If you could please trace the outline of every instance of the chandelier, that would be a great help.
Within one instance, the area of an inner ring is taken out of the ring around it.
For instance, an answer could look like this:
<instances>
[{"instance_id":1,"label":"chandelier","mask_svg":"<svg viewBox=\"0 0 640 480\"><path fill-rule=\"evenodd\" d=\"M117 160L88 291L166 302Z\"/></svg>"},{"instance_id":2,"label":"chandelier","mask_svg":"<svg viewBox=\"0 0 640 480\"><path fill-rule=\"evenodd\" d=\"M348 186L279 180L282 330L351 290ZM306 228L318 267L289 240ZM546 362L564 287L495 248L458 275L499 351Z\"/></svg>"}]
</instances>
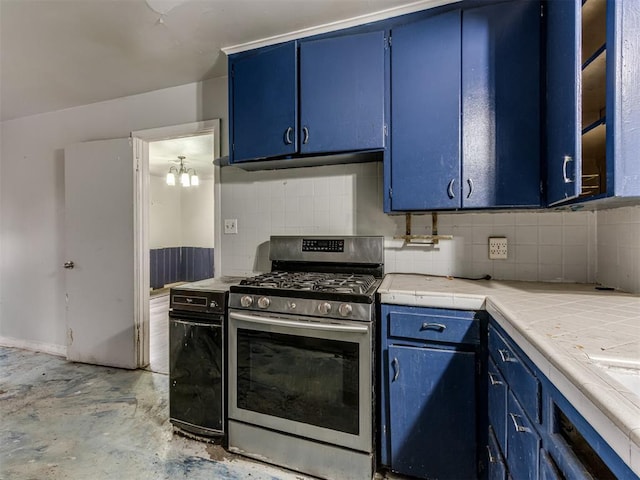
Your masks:
<instances>
[{"instance_id":1,"label":"chandelier","mask_svg":"<svg viewBox=\"0 0 640 480\"><path fill-rule=\"evenodd\" d=\"M176 176L180 177L180 183L183 187L196 186L200 185L196 170L192 168L187 168L184 164L185 156L178 156L180 163L179 168L175 166L171 166L167 174L166 179L166 184L172 186L176 185Z\"/></svg>"}]
</instances>

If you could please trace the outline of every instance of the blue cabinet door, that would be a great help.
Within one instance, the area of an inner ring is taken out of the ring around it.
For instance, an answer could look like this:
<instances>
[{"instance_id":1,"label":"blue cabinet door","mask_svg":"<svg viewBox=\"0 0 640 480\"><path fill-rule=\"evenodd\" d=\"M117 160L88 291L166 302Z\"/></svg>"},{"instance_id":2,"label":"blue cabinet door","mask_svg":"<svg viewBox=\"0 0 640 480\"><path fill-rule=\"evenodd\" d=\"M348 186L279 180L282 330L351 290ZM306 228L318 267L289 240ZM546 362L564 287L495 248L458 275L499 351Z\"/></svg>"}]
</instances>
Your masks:
<instances>
[{"instance_id":1,"label":"blue cabinet door","mask_svg":"<svg viewBox=\"0 0 640 480\"><path fill-rule=\"evenodd\" d=\"M381 31L301 42L300 49L300 152L304 154L338 152L381 149L385 147L384 132L385 71L385 33Z\"/></svg>"},{"instance_id":2,"label":"blue cabinet door","mask_svg":"<svg viewBox=\"0 0 640 480\"><path fill-rule=\"evenodd\" d=\"M549 0L547 4L547 60L546 71L547 91L546 106L547 168L547 203L550 205L580 196L582 186L581 153L581 111L579 94L581 74L581 0Z\"/></svg>"},{"instance_id":3,"label":"blue cabinet door","mask_svg":"<svg viewBox=\"0 0 640 480\"><path fill-rule=\"evenodd\" d=\"M391 189L391 209L396 211L413 210L451 209L461 207L460 190L461 157L460 152L461 24L461 12L457 10L392 29L391 82L391 172L386 187Z\"/></svg>"},{"instance_id":4,"label":"blue cabinet door","mask_svg":"<svg viewBox=\"0 0 640 480\"><path fill-rule=\"evenodd\" d=\"M541 135L540 118L540 1L521 1L464 10L462 16L462 206L468 208L523 206L539 207L541 203L540 194Z\"/></svg>"},{"instance_id":5,"label":"blue cabinet door","mask_svg":"<svg viewBox=\"0 0 640 480\"><path fill-rule=\"evenodd\" d=\"M391 345L388 351L388 378L391 456L391 469L397 472L423 478L456 479L476 478L475 381L475 353Z\"/></svg>"},{"instance_id":6,"label":"blue cabinet door","mask_svg":"<svg viewBox=\"0 0 640 480\"><path fill-rule=\"evenodd\" d=\"M297 133L296 129L297 109L297 61L296 42L290 42L278 46L262 49L247 55L230 58L229 69L231 77L230 86L230 127L231 131L230 162L234 163L292 154L297 151Z\"/></svg>"}]
</instances>

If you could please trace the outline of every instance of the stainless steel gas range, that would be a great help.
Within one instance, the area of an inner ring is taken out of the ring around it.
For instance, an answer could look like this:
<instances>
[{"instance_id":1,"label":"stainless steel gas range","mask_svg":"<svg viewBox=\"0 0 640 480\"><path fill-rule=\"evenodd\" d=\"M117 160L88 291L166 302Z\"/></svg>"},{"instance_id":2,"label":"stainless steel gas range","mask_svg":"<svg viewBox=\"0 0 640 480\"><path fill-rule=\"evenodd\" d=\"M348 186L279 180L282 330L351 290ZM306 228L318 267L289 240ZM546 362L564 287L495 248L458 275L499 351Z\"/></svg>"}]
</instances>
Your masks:
<instances>
[{"instance_id":1,"label":"stainless steel gas range","mask_svg":"<svg viewBox=\"0 0 640 480\"><path fill-rule=\"evenodd\" d=\"M383 275L383 237L274 236L269 243L272 272L244 280L229 290L229 450L322 478L340 480L371 480L375 471L374 444L374 360L375 294Z\"/></svg>"}]
</instances>

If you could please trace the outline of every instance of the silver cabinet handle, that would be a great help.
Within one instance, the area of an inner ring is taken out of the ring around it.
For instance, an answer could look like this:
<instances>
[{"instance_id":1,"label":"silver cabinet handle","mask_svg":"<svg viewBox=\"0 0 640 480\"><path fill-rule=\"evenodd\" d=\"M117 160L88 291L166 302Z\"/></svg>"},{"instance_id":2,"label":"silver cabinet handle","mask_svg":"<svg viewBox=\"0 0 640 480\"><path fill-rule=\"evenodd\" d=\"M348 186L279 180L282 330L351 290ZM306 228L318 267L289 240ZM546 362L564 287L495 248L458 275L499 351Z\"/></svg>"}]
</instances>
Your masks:
<instances>
[{"instance_id":1,"label":"silver cabinet handle","mask_svg":"<svg viewBox=\"0 0 640 480\"><path fill-rule=\"evenodd\" d=\"M292 127L288 127L285 132L284 138L285 144L287 144L288 145L293 143L293 142L291 138L291 134L293 133L293 129Z\"/></svg>"},{"instance_id":2,"label":"silver cabinet handle","mask_svg":"<svg viewBox=\"0 0 640 480\"><path fill-rule=\"evenodd\" d=\"M493 464L498 462L497 461L493 454L489 445L486 445L487 450L488 454L488 462Z\"/></svg>"},{"instance_id":3,"label":"silver cabinet handle","mask_svg":"<svg viewBox=\"0 0 640 480\"><path fill-rule=\"evenodd\" d=\"M75 265L73 261L68 261L63 264L63 265L65 269L73 269Z\"/></svg>"},{"instance_id":4,"label":"silver cabinet handle","mask_svg":"<svg viewBox=\"0 0 640 480\"><path fill-rule=\"evenodd\" d=\"M570 179L567 174L567 166L568 162L573 161L573 159L571 156L565 155L563 161L563 177L564 183L573 183L573 180Z\"/></svg>"},{"instance_id":5,"label":"silver cabinet handle","mask_svg":"<svg viewBox=\"0 0 640 480\"><path fill-rule=\"evenodd\" d=\"M515 358L511 356L509 351L508 350L498 349L498 352L503 362L518 362Z\"/></svg>"},{"instance_id":6,"label":"silver cabinet handle","mask_svg":"<svg viewBox=\"0 0 640 480\"><path fill-rule=\"evenodd\" d=\"M498 385L502 385L504 383L501 381L496 379L493 373L489 372L488 373L489 379L491 383L492 386Z\"/></svg>"},{"instance_id":7,"label":"silver cabinet handle","mask_svg":"<svg viewBox=\"0 0 640 480\"><path fill-rule=\"evenodd\" d=\"M441 332L445 330L446 329L446 325L438 323L432 323L426 322L421 325L420 331L424 330L433 329L439 330Z\"/></svg>"},{"instance_id":8,"label":"silver cabinet handle","mask_svg":"<svg viewBox=\"0 0 640 480\"><path fill-rule=\"evenodd\" d=\"M303 130L303 144L307 144L309 139L309 131L308 127L304 126L302 130Z\"/></svg>"},{"instance_id":9,"label":"silver cabinet handle","mask_svg":"<svg viewBox=\"0 0 640 480\"><path fill-rule=\"evenodd\" d=\"M467 199L468 197L469 199L472 194L474 189L474 185L472 180L470 177L467 181L469 187L469 191L467 195Z\"/></svg>"},{"instance_id":10,"label":"silver cabinet handle","mask_svg":"<svg viewBox=\"0 0 640 480\"><path fill-rule=\"evenodd\" d=\"M392 361L392 367L394 370L394 375L392 380L394 383L397 379L399 375L399 362L397 358L394 358Z\"/></svg>"},{"instance_id":11,"label":"silver cabinet handle","mask_svg":"<svg viewBox=\"0 0 640 480\"><path fill-rule=\"evenodd\" d=\"M455 197L455 195L453 189L455 183L455 179L451 179L448 185L447 192L450 199L456 198Z\"/></svg>"},{"instance_id":12,"label":"silver cabinet handle","mask_svg":"<svg viewBox=\"0 0 640 480\"><path fill-rule=\"evenodd\" d=\"M520 416L512 413L508 413L511 418L516 432L521 432L526 433L532 431L527 427L523 426L518 423L518 418L520 418Z\"/></svg>"}]
</instances>

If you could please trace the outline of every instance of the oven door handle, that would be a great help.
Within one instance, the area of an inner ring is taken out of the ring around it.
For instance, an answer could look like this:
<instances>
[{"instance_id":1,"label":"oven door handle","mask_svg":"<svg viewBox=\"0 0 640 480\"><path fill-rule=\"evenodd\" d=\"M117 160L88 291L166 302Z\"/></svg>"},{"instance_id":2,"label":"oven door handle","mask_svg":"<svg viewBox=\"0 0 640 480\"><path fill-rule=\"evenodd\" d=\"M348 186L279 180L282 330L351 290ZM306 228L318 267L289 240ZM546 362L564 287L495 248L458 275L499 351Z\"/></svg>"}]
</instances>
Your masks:
<instances>
[{"instance_id":1,"label":"oven door handle","mask_svg":"<svg viewBox=\"0 0 640 480\"><path fill-rule=\"evenodd\" d=\"M232 312L229 316L232 318L249 322L268 325L281 326L327 331L357 333L368 333L369 329L368 326L354 326L335 324L308 322L302 322L291 320L284 320L268 317L260 317Z\"/></svg>"}]
</instances>

